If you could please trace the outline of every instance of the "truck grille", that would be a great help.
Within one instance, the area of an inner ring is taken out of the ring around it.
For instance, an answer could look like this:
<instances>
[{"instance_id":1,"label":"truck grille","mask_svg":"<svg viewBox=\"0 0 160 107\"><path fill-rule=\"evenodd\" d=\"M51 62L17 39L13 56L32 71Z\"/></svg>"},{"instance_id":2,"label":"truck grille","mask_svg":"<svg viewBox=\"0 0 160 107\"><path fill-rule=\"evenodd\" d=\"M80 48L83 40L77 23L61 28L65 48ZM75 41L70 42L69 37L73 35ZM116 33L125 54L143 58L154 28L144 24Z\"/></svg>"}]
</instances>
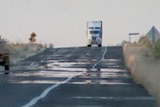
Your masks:
<instances>
[{"instance_id":1,"label":"truck grille","mask_svg":"<svg viewBox=\"0 0 160 107\"><path fill-rule=\"evenodd\" d=\"M96 40L96 37L92 37L92 40Z\"/></svg>"}]
</instances>

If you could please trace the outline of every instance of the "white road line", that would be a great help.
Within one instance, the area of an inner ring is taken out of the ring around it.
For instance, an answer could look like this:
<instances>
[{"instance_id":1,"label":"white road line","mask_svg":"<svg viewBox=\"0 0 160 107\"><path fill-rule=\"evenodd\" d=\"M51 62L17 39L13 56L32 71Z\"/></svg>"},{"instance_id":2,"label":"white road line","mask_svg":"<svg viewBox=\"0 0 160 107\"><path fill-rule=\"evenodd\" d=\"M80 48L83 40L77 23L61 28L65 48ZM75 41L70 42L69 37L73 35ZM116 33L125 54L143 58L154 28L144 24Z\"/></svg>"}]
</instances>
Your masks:
<instances>
[{"instance_id":1,"label":"white road line","mask_svg":"<svg viewBox=\"0 0 160 107\"><path fill-rule=\"evenodd\" d=\"M82 97L76 97L76 99L95 99L93 100L98 99L112 100L155 100L155 98L149 96L145 96L131 97L132 96L124 97L114 97L110 96L106 97L97 97L89 96L86 96Z\"/></svg>"},{"instance_id":2,"label":"white road line","mask_svg":"<svg viewBox=\"0 0 160 107\"><path fill-rule=\"evenodd\" d=\"M36 104L39 100L45 97L46 97L49 92L57 87L62 84L64 84L71 80L74 76L70 77L69 76L66 80L61 83L58 83L51 86L44 90L41 95L38 96L32 99L31 101L21 107L31 107Z\"/></svg>"},{"instance_id":3,"label":"white road line","mask_svg":"<svg viewBox=\"0 0 160 107\"><path fill-rule=\"evenodd\" d=\"M107 52L107 47L105 47L105 49L103 53L102 58L96 63L92 66L92 69L95 69L98 64L104 60L104 57Z\"/></svg>"},{"instance_id":4,"label":"white road line","mask_svg":"<svg viewBox=\"0 0 160 107\"><path fill-rule=\"evenodd\" d=\"M73 78L77 76L77 75L75 76L68 77L65 81L64 81L60 83L55 84L49 87L42 92L42 94L36 97L31 100L26 104L21 107L31 107L36 104L39 100L47 96L49 92L56 88L57 87L62 84L64 84L68 82ZM74 51L77 49L79 48L75 48L75 50L70 53L76 52ZM54 55L55 55L57 51L53 54ZM80 74L79 75L82 75L84 72ZM34 63L31 63L32 66Z\"/></svg>"}]
</instances>

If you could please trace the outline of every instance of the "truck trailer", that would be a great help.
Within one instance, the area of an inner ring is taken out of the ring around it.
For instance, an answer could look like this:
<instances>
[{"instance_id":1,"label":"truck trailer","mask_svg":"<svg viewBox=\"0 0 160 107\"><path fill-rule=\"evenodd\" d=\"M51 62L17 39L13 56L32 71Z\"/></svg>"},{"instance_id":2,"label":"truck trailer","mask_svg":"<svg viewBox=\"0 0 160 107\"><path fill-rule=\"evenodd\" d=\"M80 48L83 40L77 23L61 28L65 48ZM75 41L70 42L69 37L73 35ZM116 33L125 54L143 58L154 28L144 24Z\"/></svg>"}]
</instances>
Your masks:
<instances>
[{"instance_id":1,"label":"truck trailer","mask_svg":"<svg viewBox=\"0 0 160 107\"><path fill-rule=\"evenodd\" d=\"M99 47L103 46L102 45L102 21L88 21L87 24L87 46L90 47L93 45L97 45Z\"/></svg>"}]
</instances>

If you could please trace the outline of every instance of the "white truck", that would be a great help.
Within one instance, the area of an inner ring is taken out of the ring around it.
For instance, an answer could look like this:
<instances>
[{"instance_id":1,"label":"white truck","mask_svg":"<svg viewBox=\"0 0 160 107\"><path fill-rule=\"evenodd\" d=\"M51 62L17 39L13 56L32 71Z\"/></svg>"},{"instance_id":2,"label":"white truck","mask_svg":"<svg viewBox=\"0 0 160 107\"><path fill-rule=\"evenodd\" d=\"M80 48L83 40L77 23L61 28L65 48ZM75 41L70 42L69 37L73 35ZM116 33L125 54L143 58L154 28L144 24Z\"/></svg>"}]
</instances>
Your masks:
<instances>
[{"instance_id":1,"label":"white truck","mask_svg":"<svg viewBox=\"0 0 160 107\"><path fill-rule=\"evenodd\" d=\"M102 45L102 21L88 21L87 24L87 46L90 47L93 45L97 45L99 47L103 46Z\"/></svg>"}]
</instances>

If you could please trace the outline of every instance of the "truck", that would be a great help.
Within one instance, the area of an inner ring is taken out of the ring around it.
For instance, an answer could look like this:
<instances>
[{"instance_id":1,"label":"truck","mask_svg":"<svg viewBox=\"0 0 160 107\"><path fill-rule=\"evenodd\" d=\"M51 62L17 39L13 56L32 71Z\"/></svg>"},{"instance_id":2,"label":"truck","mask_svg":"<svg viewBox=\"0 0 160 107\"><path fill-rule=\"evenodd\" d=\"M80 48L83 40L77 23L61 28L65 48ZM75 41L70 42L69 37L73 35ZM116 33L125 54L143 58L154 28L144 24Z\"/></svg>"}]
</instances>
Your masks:
<instances>
[{"instance_id":1,"label":"truck","mask_svg":"<svg viewBox=\"0 0 160 107\"><path fill-rule=\"evenodd\" d=\"M87 46L90 47L93 45L97 45L99 47L103 46L102 45L102 21L88 21L87 24Z\"/></svg>"},{"instance_id":2,"label":"truck","mask_svg":"<svg viewBox=\"0 0 160 107\"><path fill-rule=\"evenodd\" d=\"M4 66L5 72L5 74L9 74L9 61L10 57L9 59L10 53L10 51L9 46L6 40L0 39L0 65L3 66Z\"/></svg>"}]
</instances>

